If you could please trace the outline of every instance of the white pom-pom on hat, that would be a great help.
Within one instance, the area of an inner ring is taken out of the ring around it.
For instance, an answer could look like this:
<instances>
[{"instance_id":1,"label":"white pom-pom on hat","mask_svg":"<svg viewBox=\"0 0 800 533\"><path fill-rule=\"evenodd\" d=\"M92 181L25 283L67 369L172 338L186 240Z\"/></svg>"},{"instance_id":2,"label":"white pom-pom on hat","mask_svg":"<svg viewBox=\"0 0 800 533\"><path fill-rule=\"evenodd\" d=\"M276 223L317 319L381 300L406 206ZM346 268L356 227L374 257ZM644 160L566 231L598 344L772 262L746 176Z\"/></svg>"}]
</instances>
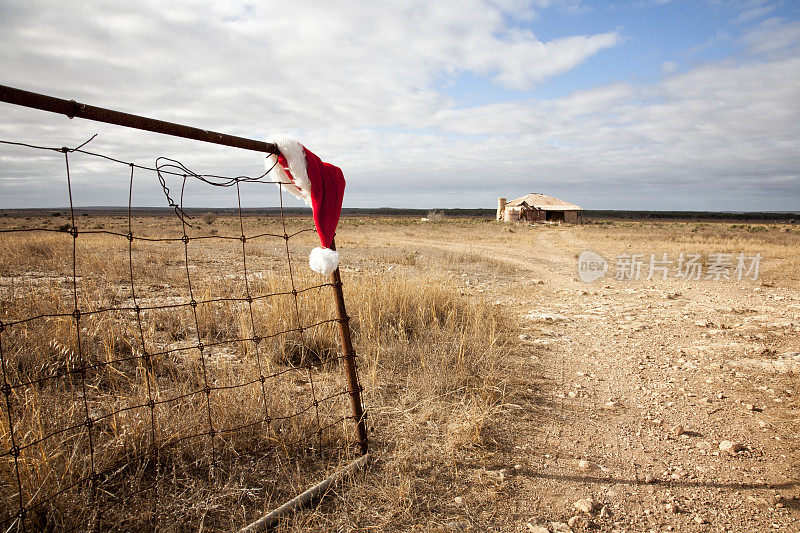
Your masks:
<instances>
[{"instance_id":1,"label":"white pom-pom on hat","mask_svg":"<svg viewBox=\"0 0 800 533\"><path fill-rule=\"evenodd\" d=\"M324 275L330 275L335 271L339 264L339 253L329 248L314 247L309 256L309 267L314 271Z\"/></svg>"}]
</instances>

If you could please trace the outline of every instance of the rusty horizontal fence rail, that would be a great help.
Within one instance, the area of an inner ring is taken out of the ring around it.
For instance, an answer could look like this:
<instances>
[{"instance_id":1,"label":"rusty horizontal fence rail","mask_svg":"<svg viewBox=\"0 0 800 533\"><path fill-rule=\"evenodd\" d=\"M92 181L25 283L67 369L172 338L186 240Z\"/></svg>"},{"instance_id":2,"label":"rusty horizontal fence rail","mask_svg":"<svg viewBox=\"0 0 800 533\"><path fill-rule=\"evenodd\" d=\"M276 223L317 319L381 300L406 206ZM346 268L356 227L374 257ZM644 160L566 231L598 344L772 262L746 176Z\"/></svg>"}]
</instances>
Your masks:
<instances>
[{"instance_id":1,"label":"rusty horizontal fence rail","mask_svg":"<svg viewBox=\"0 0 800 533\"><path fill-rule=\"evenodd\" d=\"M279 150L275 144L216 132L99 107L19 89L0 84L0 101L21 106L64 115L71 119L75 117L178 137L265 153L278 154Z\"/></svg>"},{"instance_id":2,"label":"rusty horizontal fence rail","mask_svg":"<svg viewBox=\"0 0 800 533\"><path fill-rule=\"evenodd\" d=\"M370 454L365 454L342 469L327 478L323 481L312 487L268 514L239 531L239 533L263 533L273 528L279 524L281 518L292 512L305 507L324 496L330 487L348 475L354 474L368 464L371 458Z\"/></svg>"}]
</instances>

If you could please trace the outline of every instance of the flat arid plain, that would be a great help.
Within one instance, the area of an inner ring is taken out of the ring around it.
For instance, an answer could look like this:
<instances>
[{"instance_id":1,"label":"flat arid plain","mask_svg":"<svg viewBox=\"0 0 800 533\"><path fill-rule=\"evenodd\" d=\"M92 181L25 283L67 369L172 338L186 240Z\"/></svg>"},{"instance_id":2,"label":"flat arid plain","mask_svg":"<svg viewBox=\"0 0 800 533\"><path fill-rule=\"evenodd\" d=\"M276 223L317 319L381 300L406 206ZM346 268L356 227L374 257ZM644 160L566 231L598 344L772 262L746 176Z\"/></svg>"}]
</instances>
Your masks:
<instances>
[{"instance_id":1,"label":"flat arid plain","mask_svg":"<svg viewBox=\"0 0 800 533\"><path fill-rule=\"evenodd\" d=\"M316 507L289 516L279 528L288 531L502 531L527 532L606 531L799 531L800 515L800 228L794 224L593 219L580 226L503 224L480 218L347 217L341 220L336 240L342 256L341 271L367 410L372 463L365 470L334 486ZM156 494L166 530L228 530L243 526L320 479L281 470L290 487L262 491L269 468L254 476L252 464L241 461L213 491L186 473L203 450L180 450L159 455L171 477ZM42 311L43 301L69 311L72 236L65 232L21 233L2 234L2 321ZM69 368L69 317L3 337L9 381L47 377L47 364ZM80 274L93 300L124 305L130 278L127 239L101 233L82 236ZM151 317L159 326L143 332L146 343L167 346L184 336L205 339L252 336L239 308L216 308L191 316ZM181 247L164 253L137 243L136 276L140 298L167 302L186 297L180 288L187 274ZM241 242L204 239L192 250L199 285L218 295L234 285L241 260ZM38 484L86 475L81 457L62 458L58 449L77 450L75 443L27 436L39 455L26 459L21 485L34 493ZM148 450L147 432L135 431L137 421L116 416L95 438L96 461L112 463ZM105 501L122 501L106 519L106 529L133 529L148 504L148 494L135 492L133 478L147 478L145 466L131 469L126 482L108 481ZM116 363L102 380L88 381L90 402L143 402L142 369ZM135 353L127 316L96 324L97 348L83 347L88 356L107 361ZM282 239L249 244L248 271L271 291L278 287L285 251ZM39 507L34 529L55 529L82 514L85 495L65 495ZM153 371L154 382L169 377L172 387L192 388L198 370L174 356ZM42 409L68 400L44 385L34 396L15 399L15 409L36 420ZM3 519L19 505L12 453L2 455ZM2 228L42 227L71 229L64 212L60 216L0 217ZM174 216L136 216L134 230L175 237L181 229ZM193 231L216 236L240 234L239 218L208 214ZM220 379L246 366L250 352L235 345L213 357ZM128 217L92 214L77 217L82 227L127 234ZM580 280L577 259L588 250L607 260L608 270L592 283ZM218 447L232 457L257 456L263 444L253 432ZM315 235L301 234L291 251L298 277L313 285L315 277L303 263ZM221 398L215 417L246 417L249 400L256 409L260 397ZM187 407L168 424L172 431L203 424L204 411ZM245 232L282 231L276 218L249 216L244 221ZM335 330L324 330L311 340L316 353L336 352ZM273 368L292 367L285 342L267 347ZM688 258L699 254L699 280L675 276ZM16 435L46 434L45 422L16 422ZM256 320L281 320L288 308L258 309ZM314 376L321 388L341 370L333 364ZM309 385L297 378L276 391L291 395ZM635 256L642 261L640 272L623 270L623 262ZM314 309L324 318L331 310L326 292ZM10 446L7 416L2 420L3 447ZM353 438L345 426L329 440ZM747 262L736 271L739 256Z\"/></svg>"}]
</instances>

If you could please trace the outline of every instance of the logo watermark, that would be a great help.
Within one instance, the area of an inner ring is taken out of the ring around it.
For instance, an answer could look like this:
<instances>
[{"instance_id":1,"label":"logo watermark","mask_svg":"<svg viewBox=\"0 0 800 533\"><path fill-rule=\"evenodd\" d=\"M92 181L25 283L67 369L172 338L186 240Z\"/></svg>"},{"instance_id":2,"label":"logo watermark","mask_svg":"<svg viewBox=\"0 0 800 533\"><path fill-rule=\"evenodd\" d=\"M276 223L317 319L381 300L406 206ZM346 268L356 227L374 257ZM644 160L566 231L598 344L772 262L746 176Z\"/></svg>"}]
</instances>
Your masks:
<instances>
[{"instance_id":1,"label":"logo watermark","mask_svg":"<svg viewBox=\"0 0 800 533\"><path fill-rule=\"evenodd\" d=\"M605 274L608 269L608 264L603 257L593 251L585 250L580 255L578 259L578 275L581 280L587 283L590 283L605 276Z\"/></svg>"},{"instance_id":2,"label":"logo watermark","mask_svg":"<svg viewBox=\"0 0 800 533\"><path fill-rule=\"evenodd\" d=\"M613 267L613 278L619 281L628 281L660 279L665 280L671 278L676 279L693 280L710 279L716 281L750 280L754 281L758 279L762 254L758 253L753 255L726 253L690 254L681 253L676 256L665 253L659 254L651 253L649 254L621 254L616 257ZM590 250L585 250L578 257L577 269L579 278L587 284L604 277L609 270L609 264L602 256Z\"/></svg>"}]
</instances>

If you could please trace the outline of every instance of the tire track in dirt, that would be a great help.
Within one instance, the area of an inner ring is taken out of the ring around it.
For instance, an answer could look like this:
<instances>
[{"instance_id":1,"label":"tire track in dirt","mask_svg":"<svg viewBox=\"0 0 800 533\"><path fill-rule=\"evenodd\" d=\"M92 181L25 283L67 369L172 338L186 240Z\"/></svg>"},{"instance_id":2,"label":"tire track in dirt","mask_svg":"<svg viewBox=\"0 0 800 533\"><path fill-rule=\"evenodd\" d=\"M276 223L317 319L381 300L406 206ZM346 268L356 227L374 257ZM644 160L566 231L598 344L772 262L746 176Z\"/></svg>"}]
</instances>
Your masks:
<instances>
[{"instance_id":1,"label":"tire track in dirt","mask_svg":"<svg viewBox=\"0 0 800 533\"><path fill-rule=\"evenodd\" d=\"M735 362L744 354L758 355L758 333L752 334L736 310L783 314L780 346L800 346L800 307L775 306L772 297L800 303L797 292L699 280L695 282L657 281L642 283L608 281L585 284L575 280L575 255L588 244L576 238L550 232L534 236L535 247L519 251L489 242L458 243L427 239L392 238L392 245L473 254L512 265L521 272L509 276L520 285L533 276L545 282L539 289L508 294L507 283L488 282L485 293L506 303L510 312L520 316L520 334L526 336L519 370L529 376L535 403L511 415L509 435L515 435L504 460L510 465L518 465L520 474L509 480L509 508L514 519L497 530L526 530L528 524L556 529L571 519L575 531L591 526L604 531L800 531L798 472L800 465L796 374L745 370ZM588 496L598 505L589 513L577 512L572 503ZM719 448L727 440L744 448L731 454ZM521 318L532 310L541 313L532 319ZM769 329L776 321L768 317L762 326Z\"/></svg>"}]
</instances>

